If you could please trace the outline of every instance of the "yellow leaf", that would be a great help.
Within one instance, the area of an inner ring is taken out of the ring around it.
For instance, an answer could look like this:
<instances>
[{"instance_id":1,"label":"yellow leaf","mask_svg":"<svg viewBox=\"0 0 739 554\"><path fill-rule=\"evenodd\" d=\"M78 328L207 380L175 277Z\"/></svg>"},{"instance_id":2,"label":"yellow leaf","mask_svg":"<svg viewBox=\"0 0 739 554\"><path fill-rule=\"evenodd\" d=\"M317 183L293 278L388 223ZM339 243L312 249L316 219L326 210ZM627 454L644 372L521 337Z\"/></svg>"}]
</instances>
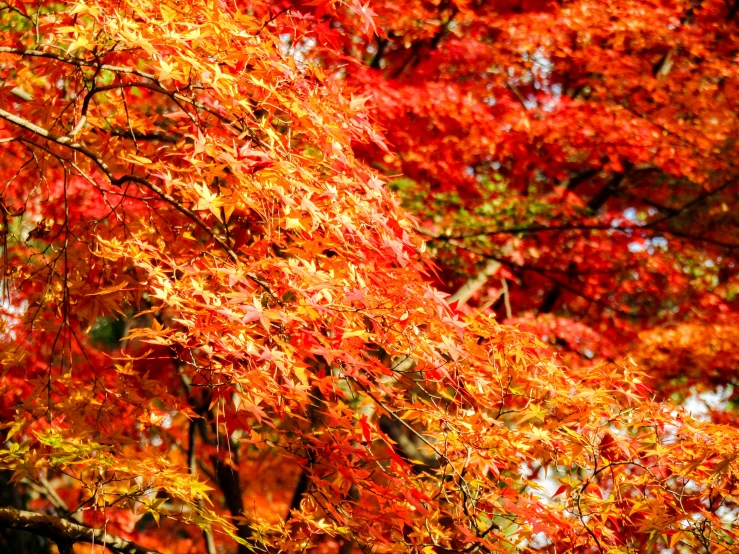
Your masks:
<instances>
[{"instance_id":1,"label":"yellow leaf","mask_svg":"<svg viewBox=\"0 0 739 554\"><path fill-rule=\"evenodd\" d=\"M6 435L5 440L7 441L19 431L23 425L23 421L18 420L20 421L15 421L11 426Z\"/></svg>"},{"instance_id":2,"label":"yellow leaf","mask_svg":"<svg viewBox=\"0 0 739 554\"><path fill-rule=\"evenodd\" d=\"M80 48L90 50L88 38L84 36L80 36L75 39L69 46L66 53L68 54Z\"/></svg>"},{"instance_id":3,"label":"yellow leaf","mask_svg":"<svg viewBox=\"0 0 739 554\"><path fill-rule=\"evenodd\" d=\"M96 292L87 294L87 296L105 295L117 292L125 289L129 284L126 280L116 285L101 289Z\"/></svg>"},{"instance_id":4,"label":"yellow leaf","mask_svg":"<svg viewBox=\"0 0 739 554\"><path fill-rule=\"evenodd\" d=\"M176 11L168 6L161 4L160 6L160 10L163 18L166 22L170 22L176 20L178 15Z\"/></svg>"},{"instance_id":5,"label":"yellow leaf","mask_svg":"<svg viewBox=\"0 0 739 554\"><path fill-rule=\"evenodd\" d=\"M297 229L304 230L304 229L300 220L301 219L295 218L286 218L285 229Z\"/></svg>"},{"instance_id":6,"label":"yellow leaf","mask_svg":"<svg viewBox=\"0 0 739 554\"><path fill-rule=\"evenodd\" d=\"M358 329L360 330L355 330L343 333L342 338L361 337L365 337L369 334L364 330Z\"/></svg>"}]
</instances>

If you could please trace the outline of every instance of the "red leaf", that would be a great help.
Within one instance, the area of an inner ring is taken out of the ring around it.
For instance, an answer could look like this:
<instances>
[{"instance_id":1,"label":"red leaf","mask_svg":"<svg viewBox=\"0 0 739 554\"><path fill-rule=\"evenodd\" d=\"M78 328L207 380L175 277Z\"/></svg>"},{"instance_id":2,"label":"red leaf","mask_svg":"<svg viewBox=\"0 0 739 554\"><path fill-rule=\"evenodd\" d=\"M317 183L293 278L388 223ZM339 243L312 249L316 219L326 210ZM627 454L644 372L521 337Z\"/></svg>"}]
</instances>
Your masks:
<instances>
[{"instance_id":1,"label":"red leaf","mask_svg":"<svg viewBox=\"0 0 739 554\"><path fill-rule=\"evenodd\" d=\"M371 440L371 432L370 427L367 421L367 416L363 414L360 419L360 424L362 431L363 436L365 441L370 442Z\"/></svg>"}]
</instances>

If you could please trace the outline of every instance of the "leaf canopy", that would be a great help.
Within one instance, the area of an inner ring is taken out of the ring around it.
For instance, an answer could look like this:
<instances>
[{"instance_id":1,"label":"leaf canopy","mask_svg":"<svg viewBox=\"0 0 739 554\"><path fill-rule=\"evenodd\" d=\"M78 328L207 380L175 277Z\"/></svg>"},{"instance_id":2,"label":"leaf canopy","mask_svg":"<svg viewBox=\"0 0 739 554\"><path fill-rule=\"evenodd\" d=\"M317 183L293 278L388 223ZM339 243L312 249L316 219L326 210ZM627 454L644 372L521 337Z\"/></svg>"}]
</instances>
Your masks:
<instances>
[{"instance_id":1,"label":"leaf canopy","mask_svg":"<svg viewBox=\"0 0 739 554\"><path fill-rule=\"evenodd\" d=\"M253 2L95 0L0 4L0 164L3 268L0 468L30 503L0 510L0 528L26 529L52 540L64 554L76 543L105 540L115 552L198 552L235 551L512 552L734 551L737 537L737 430L732 426L692 419L680 406L655 402L650 375L632 362L564 363L535 335L498 323L491 311L470 309L434 286L483 259L527 268L530 258L556 259L563 251L529 236L497 239L471 237L493 218L553 227L597 219L598 242L575 229L553 235L568 242L571 281L596 251L617 263L624 244L657 239L613 226L616 194L589 208L560 182L585 166L601 183L653 163L669 198L654 198L649 184L639 194L679 206L699 186L694 205L720 205L734 191L730 165L715 155L718 142L730 148L731 129L704 131L680 156L702 152L691 166L675 161L679 146L666 132L653 147L642 125L615 107L634 91L593 88L605 107L596 113L635 145L603 152L588 142L592 100L564 99L549 110L554 80L527 107L528 85L536 92L535 57L519 62L531 72L524 83L480 63L512 64L519 47L555 59L568 39L636 57L653 47L634 38L654 32L645 22L626 26L627 8L592 20L587 2L563 6L549 44L542 21L556 6L532 6L523 11L468 3ZM627 338L645 331L641 357L660 364L656 349L671 331L614 317L614 302L638 306L621 288L591 319L607 320ZM672 244L660 255L638 259L658 271L684 255L683 274L708 250L679 250ZM425 205L410 216L384 176L402 168L407 178L394 182L408 208L421 186L430 186ZM615 79L609 67L577 70L580 81ZM523 114L511 96L485 102L490 83L523 98ZM709 239L720 221L733 233L732 210L700 229ZM531 143L553 163L539 166L521 154ZM569 329L569 312L533 320ZM587 48L573 48L569 61L596 65ZM509 276L514 306L530 282ZM692 327L696 337L710 335L708 314ZM672 223L657 218L644 226L666 235ZM725 298L706 308L706 314L730 312ZM432 261L419 229L434 234ZM649 313L662 323L670 300ZM684 65L682 45L672 54L676 70ZM730 342L734 328L727 319L721 341ZM450 178L439 188L432 183L441 173ZM539 21L538 34L521 25ZM575 330L586 337L592 321ZM505 31L511 40L491 40Z\"/></svg>"}]
</instances>

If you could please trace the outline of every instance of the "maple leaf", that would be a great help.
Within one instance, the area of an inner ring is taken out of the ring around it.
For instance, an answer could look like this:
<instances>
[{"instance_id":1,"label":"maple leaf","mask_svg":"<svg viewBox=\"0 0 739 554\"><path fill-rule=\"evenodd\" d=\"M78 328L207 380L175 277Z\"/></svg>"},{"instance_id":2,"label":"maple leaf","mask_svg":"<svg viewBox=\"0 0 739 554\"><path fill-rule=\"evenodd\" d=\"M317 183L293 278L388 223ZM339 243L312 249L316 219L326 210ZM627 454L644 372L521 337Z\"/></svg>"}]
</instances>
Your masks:
<instances>
[{"instance_id":1,"label":"maple leaf","mask_svg":"<svg viewBox=\"0 0 739 554\"><path fill-rule=\"evenodd\" d=\"M367 36L378 35L378 30L375 23L375 18L377 14L369 8L369 2L362 4L361 0L352 0L351 7L363 20L364 32ZM380 30L380 34L382 34L382 30Z\"/></svg>"},{"instance_id":2,"label":"maple leaf","mask_svg":"<svg viewBox=\"0 0 739 554\"><path fill-rule=\"evenodd\" d=\"M0 529L24 529L67 550L81 542L126 551L324 551L353 546L391 552L547 550L578 553L677 549L731 551L738 537L729 513L736 509L737 419L731 409L736 378L736 171L733 138L739 130L731 78L737 37L732 6L710 1L699 9L631 0L486 5L467 2L330 1L225 3L74 0L51 8L14 1L1 10L0 101L0 244L2 248L0 414L2 494L21 503L0 509ZM683 402L706 406L703 422L691 418Z\"/></svg>"}]
</instances>

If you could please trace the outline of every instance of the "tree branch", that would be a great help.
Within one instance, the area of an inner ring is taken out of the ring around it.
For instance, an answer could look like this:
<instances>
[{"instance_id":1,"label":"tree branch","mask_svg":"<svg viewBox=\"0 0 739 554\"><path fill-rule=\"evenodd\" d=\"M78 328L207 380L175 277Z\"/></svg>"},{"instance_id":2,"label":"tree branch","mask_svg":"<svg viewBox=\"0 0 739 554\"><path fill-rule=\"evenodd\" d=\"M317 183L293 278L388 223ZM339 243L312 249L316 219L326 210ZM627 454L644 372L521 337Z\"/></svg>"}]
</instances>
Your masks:
<instances>
[{"instance_id":1,"label":"tree branch","mask_svg":"<svg viewBox=\"0 0 739 554\"><path fill-rule=\"evenodd\" d=\"M662 228L656 228L652 223L643 225L625 225L592 224L535 225L491 230L484 230L456 235L434 235L424 231L420 231L432 240L444 241L459 240L505 234L515 234L544 233L574 231L605 231L623 233L640 232L644 233L648 232L654 235L667 235L693 242L701 242L729 249L738 248L739 243L725 241L704 236L697 236L681 231Z\"/></svg>"},{"instance_id":2,"label":"tree branch","mask_svg":"<svg viewBox=\"0 0 739 554\"><path fill-rule=\"evenodd\" d=\"M244 540L246 544L239 544L236 551L240 554L251 554L254 550L253 546L254 542L252 538L253 530L249 524L245 519L243 497L243 492L238 471L238 467L234 468L227 464L217 456L212 456L212 460L217 478L218 485L222 492L228 509L234 519L237 530L238 537Z\"/></svg>"},{"instance_id":3,"label":"tree branch","mask_svg":"<svg viewBox=\"0 0 739 554\"><path fill-rule=\"evenodd\" d=\"M378 36L377 43L377 49L376 53L371 62L369 66L372 69L380 69L381 65L380 63L386 49L390 42L389 40Z\"/></svg>"},{"instance_id":4,"label":"tree branch","mask_svg":"<svg viewBox=\"0 0 739 554\"><path fill-rule=\"evenodd\" d=\"M489 260L494 260L513 269L535 273L540 275L562 289L597 305L610 309L619 314L626 317L640 317L640 314L633 312L627 312L621 309L599 299L590 296L584 292L570 285L551 276L548 271L542 268L515 263L511 261L485 252L481 250L467 245L457 240L451 239L449 243L461 249L472 253Z\"/></svg>"},{"instance_id":5,"label":"tree branch","mask_svg":"<svg viewBox=\"0 0 739 554\"><path fill-rule=\"evenodd\" d=\"M463 305L477 292L487 283L488 279L498 271L502 264L496 260L488 260L488 263L473 277L466 282L448 299L448 304L459 300L459 305Z\"/></svg>"},{"instance_id":6,"label":"tree branch","mask_svg":"<svg viewBox=\"0 0 739 554\"><path fill-rule=\"evenodd\" d=\"M195 212L184 206L174 198L159 187L146 179L132 175L125 175L116 178L108 165L98 155L72 140L69 136L57 136L27 120L0 108L0 117L22 128L46 139L81 153L95 163L101 170L113 186L119 187L128 182L137 183L149 189L199 226L228 256L234 262L238 262L238 256L229 245L216 235L213 231ZM251 273L245 274L272 296L275 296L268 285L259 277Z\"/></svg>"},{"instance_id":7,"label":"tree branch","mask_svg":"<svg viewBox=\"0 0 739 554\"><path fill-rule=\"evenodd\" d=\"M179 90L169 90L157 79L155 75L147 72L127 67L117 66L65 56L39 50L8 47L0 47L0 53L14 54L23 57L36 57L50 59L80 68L88 68L93 67L99 70L105 70L113 72L139 76L153 82L153 86L145 87L167 95L174 101L181 101L212 115L224 123L232 127L240 134L247 132L250 138L257 144L262 145L262 141L244 126L239 124L239 119L231 119L199 101L181 94ZM117 85L110 88L118 88Z\"/></svg>"},{"instance_id":8,"label":"tree branch","mask_svg":"<svg viewBox=\"0 0 739 554\"><path fill-rule=\"evenodd\" d=\"M21 530L50 539L58 544L65 544L81 542L101 545L118 554L159 554L158 551L146 548L131 541L112 535L101 529L95 529L56 517L3 506L0 510L0 527Z\"/></svg>"}]
</instances>

